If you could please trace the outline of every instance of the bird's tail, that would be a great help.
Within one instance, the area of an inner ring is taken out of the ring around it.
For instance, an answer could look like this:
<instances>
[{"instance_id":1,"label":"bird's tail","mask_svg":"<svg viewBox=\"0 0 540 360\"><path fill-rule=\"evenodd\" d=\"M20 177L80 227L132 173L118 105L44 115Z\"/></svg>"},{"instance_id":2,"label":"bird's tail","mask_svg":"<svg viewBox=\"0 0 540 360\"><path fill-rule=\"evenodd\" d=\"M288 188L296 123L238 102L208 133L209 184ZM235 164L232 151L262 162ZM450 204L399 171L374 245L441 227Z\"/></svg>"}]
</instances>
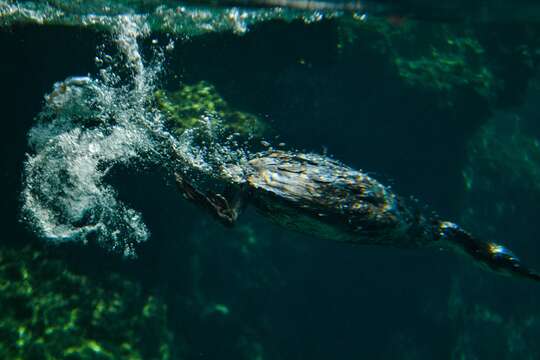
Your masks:
<instances>
[{"instance_id":1,"label":"bird's tail","mask_svg":"<svg viewBox=\"0 0 540 360\"><path fill-rule=\"evenodd\" d=\"M483 241L474 237L457 225L450 222L443 221L438 223L438 231L441 240L447 243L453 248L472 257L478 265L500 274L531 279L536 281L540 281L540 274L531 270L522 263L517 256L505 247L496 243Z\"/></svg>"}]
</instances>

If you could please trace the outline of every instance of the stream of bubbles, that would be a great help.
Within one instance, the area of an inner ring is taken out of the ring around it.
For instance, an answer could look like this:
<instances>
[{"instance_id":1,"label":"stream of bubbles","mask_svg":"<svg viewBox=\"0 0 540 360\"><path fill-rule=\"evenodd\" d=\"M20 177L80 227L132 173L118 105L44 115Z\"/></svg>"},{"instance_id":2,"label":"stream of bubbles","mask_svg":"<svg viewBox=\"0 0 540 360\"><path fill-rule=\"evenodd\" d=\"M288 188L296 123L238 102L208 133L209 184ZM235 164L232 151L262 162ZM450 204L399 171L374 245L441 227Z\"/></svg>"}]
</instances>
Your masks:
<instances>
[{"instance_id":1,"label":"stream of bubbles","mask_svg":"<svg viewBox=\"0 0 540 360\"><path fill-rule=\"evenodd\" d=\"M163 114L153 106L153 98L164 61L164 50L154 47L151 61L145 62L139 47L139 40L150 34L146 23L135 17L119 16L111 37L119 52L113 56L100 51L95 61L102 66L97 77L83 76L71 77L54 85L52 92L45 96L45 104L28 136L31 150L24 167L24 187L22 193L22 217L40 236L53 242L77 241L86 242L93 239L105 247L132 257L135 253L135 245L148 239L150 232L143 220L143 215L120 201L114 188L105 182L105 178L112 168L119 165L137 170L149 165L162 167L169 171L180 168L214 176L223 163L242 160L242 151L232 151L215 139L220 133L213 128L214 121L207 116L200 119L205 126L185 131L182 136L174 137L165 129ZM195 146L195 140L200 141L202 135L206 146Z\"/></svg>"}]
</instances>

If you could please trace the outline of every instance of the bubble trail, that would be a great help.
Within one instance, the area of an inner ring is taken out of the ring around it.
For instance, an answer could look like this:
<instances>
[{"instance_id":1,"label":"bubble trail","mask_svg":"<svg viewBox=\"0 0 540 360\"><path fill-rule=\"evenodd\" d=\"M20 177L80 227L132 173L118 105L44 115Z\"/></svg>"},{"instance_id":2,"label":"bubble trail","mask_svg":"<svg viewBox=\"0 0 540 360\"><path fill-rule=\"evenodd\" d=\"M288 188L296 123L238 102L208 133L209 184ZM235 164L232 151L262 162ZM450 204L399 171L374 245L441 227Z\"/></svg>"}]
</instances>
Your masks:
<instances>
[{"instance_id":1,"label":"bubble trail","mask_svg":"<svg viewBox=\"0 0 540 360\"><path fill-rule=\"evenodd\" d=\"M145 68L137 42L138 38L146 35L145 27L126 16L119 17L114 39L122 56L126 59L125 67L131 72L132 79L126 83L113 70L112 66L101 70L101 78L72 77L55 84L52 92L45 96L45 105L29 135L29 143L34 153L28 156L24 169L24 188L22 192L22 216L38 234L53 242L78 241L87 242L90 238L105 246L129 256L134 255L134 245L149 238L149 231L143 221L140 213L119 201L115 190L105 182L104 178L113 166L122 165L136 167L145 161L159 163L158 159L164 156L162 148L149 129L159 129L162 116L148 105L154 90L154 82L162 66L159 62L152 67Z\"/></svg>"},{"instance_id":2,"label":"bubble trail","mask_svg":"<svg viewBox=\"0 0 540 360\"><path fill-rule=\"evenodd\" d=\"M166 129L164 115L153 106L156 85L164 63L164 53L158 49L149 65L143 60L138 41L151 33L146 23L140 16L120 16L112 34L112 40L119 52L116 56L100 53L96 60L98 64L105 64L97 78L86 76L74 76L55 84L51 93L45 96L45 104L28 136L29 145L33 151L28 157L24 167L24 187L22 193L22 218L40 236L54 243L73 241L86 242L93 240L105 247L122 253L127 256L135 256L135 245L148 239L151 233L143 221L143 215L120 201L115 190L104 179L111 169L119 165L136 170L145 165L159 166L169 173L179 169L192 175L228 181L233 176L239 176L229 164L239 164L248 156L240 149L234 150L222 136L218 119L208 116L201 117L201 125L194 129L186 129L182 135L173 135Z\"/></svg>"}]
</instances>

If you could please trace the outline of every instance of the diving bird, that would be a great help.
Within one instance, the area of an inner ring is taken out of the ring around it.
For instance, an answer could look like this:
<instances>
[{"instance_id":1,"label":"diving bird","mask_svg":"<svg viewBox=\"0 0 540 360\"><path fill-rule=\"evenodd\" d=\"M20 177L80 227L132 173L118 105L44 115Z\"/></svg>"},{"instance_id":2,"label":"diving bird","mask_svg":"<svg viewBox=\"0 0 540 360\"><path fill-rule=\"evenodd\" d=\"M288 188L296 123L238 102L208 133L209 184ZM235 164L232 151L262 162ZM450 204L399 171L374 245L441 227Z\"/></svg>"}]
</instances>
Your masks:
<instances>
[{"instance_id":1,"label":"diving bird","mask_svg":"<svg viewBox=\"0 0 540 360\"><path fill-rule=\"evenodd\" d=\"M186 179L185 173L175 172L176 184L185 197L203 207L226 226L233 226L242 210L247 204L251 204L262 214L282 226L317 237L352 244L384 245L405 248L417 248L433 246L449 248L468 255L479 265L501 274L531 279L539 281L540 275L523 265L516 255L502 245L478 239L453 222L442 220L433 213L427 214L420 208L393 193L390 189L362 171L355 170L337 161L321 155L272 150L255 154L242 165L227 165L227 190L224 194L202 191Z\"/></svg>"}]
</instances>

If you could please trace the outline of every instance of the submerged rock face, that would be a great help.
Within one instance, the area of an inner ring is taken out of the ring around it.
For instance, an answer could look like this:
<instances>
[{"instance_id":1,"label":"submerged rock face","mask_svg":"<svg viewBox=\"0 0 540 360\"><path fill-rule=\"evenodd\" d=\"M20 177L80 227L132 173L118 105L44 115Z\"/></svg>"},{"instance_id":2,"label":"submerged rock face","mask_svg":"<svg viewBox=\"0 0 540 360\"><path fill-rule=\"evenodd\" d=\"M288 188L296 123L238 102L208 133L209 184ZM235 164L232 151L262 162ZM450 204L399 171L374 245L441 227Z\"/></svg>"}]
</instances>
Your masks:
<instances>
[{"instance_id":1,"label":"submerged rock face","mask_svg":"<svg viewBox=\"0 0 540 360\"><path fill-rule=\"evenodd\" d=\"M540 319L538 313L523 311L508 313L496 305L483 301L476 302L465 295L466 291L458 279L454 279L448 301L448 308L447 319L455 323L465 324L453 340L452 359L469 358L535 359L540 356L540 349L536 340L540 327ZM502 340L497 342L490 341L495 338Z\"/></svg>"},{"instance_id":2,"label":"submerged rock face","mask_svg":"<svg viewBox=\"0 0 540 360\"><path fill-rule=\"evenodd\" d=\"M462 221L472 229L477 229L492 238L510 239L518 248L522 247L521 253L529 253L531 261L535 261L534 255L538 252L529 250L536 245L531 240L537 238L537 230L531 225L536 223L537 204L540 199L540 142L531 130L535 127L517 113L498 113L481 127L470 140L467 149L467 158L463 170L463 177L465 188Z\"/></svg>"},{"instance_id":3,"label":"submerged rock face","mask_svg":"<svg viewBox=\"0 0 540 360\"><path fill-rule=\"evenodd\" d=\"M463 93L475 101L480 102L479 106L488 106L492 107L514 105L523 101L528 82L534 75L534 69L538 67L539 54L536 50L539 44L538 27L533 24L516 24L510 29L504 25L475 23L466 25L431 21L412 21L405 18L385 19L372 19L365 21L353 18L336 19L340 39L338 46L342 55L349 59L358 58L361 53L378 60L388 68L389 74L394 73L412 90L425 94L438 95L441 108L459 107L463 99Z\"/></svg>"},{"instance_id":4,"label":"submerged rock face","mask_svg":"<svg viewBox=\"0 0 540 360\"><path fill-rule=\"evenodd\" d=\"M517 115L509 114L499 114L483 126L470 141L468 149L469 159L464 174L467 191L488 192L496 192L501 194L522 192L536 198L540 197L540 143L538 139L524 129L524 125Z\"/></svg>"},{"instance_id":5,"label":"submerged rock face","mask_svg":"<svg viewBox=\"0 0 540 360\"><path fill-rule=\"evenodd\" d=\"M104 280L97 280L68 270L65 263L56 259L46 251L30 246L16 250L1 245L0 250L0 334L0 358L8 359L170 359L172 336L167 327L167 308L158 298L143 293L138 285L113 274Z\"/></svg>"},{"instance_id":6,"label":"submerged rock face","mask_svg":"<svg viewBox=\"0 0 540 360\"><path fill-rule=\"evenodd\" d=\"M379 20L361 21L351 19L338 22L340 41L338 45L343 56L349 57L358 55L358 51L363 51L373 56L378 56L409 86L419 91L441 93L446 96L455 97L455 91L468 89L482 97L488 98L493 97L496 90L496 82L485 58L485 51L476 34L468 29L460 29L444 24L429 22L416 22L403 19L392 21Z\"/></svg>"},{"instance_id":7,"label":"submerged rock face","mask_svg":"<svg viewBox=\"0 0 540 360\"><path fill-rule=\"evenodd\" d=\"M169 92L162 90L156 92L156 99L158 106L166 115L168 120L168 124L174 133L180 135L184 130L198 126L203 118L209 116L220 120L227 131L239 133L245 137L254 137L259 138L269 131L269 126L259 119L257 116L250 113L238 110L229 105L225 99L219 94L213 85L205 81L201 81L192 85L184 84L177 91Z\"/></svg>"}]
</instances>

